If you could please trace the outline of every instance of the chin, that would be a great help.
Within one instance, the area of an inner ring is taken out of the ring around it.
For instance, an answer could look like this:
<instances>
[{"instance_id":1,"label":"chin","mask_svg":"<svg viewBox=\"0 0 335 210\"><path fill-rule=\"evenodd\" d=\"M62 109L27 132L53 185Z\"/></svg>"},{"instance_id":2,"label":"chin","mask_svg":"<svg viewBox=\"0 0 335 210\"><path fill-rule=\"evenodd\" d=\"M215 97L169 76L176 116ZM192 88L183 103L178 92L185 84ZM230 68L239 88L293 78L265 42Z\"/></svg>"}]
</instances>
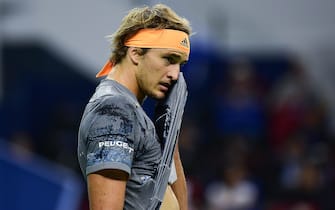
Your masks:
<instances>
[{"instance_id":1,"label":"chin","mask_svg":"<svg viewBox=\"0 0 335 210\"><path fill-rule=\"evenodd\" d=\"M160 93L154 93L149 97L151 97L158 100L164 99L166 97L166 93L162 92L158 92Z\"/></svg>"},{"instance_id":2,"label":"chin","mask_svg":"<svg viewBox=\"0 0 335 210\"><path fill-rule=\"evenodd\" d=\"M157 94L154 98L158 100L164 99L165 98L165 94L163 95L161 95L157 96Z\"/></svg>"}]
</instances>

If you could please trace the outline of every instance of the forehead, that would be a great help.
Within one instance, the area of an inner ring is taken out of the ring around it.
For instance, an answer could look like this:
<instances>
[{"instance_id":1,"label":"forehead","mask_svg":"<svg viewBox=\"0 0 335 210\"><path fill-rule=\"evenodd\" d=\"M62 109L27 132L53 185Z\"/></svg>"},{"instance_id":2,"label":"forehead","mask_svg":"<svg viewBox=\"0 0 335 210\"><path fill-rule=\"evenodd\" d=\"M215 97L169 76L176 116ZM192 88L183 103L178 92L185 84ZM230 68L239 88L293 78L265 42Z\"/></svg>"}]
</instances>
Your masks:
<instances>
[{"instance_id":1,"label":"forehead","mask_svg":"<svg viewBox=\"0 0 335 210\"><path fill-rule=\"evenodd\" d=\"M152 48L151 50L154 52L161 54L175 56L175 57L179 57L180 59L184 61L184 60L188 60L188 55L184 52L174 49L166 48L167 49L163 48Z\"/></svg>"}]
</instances>

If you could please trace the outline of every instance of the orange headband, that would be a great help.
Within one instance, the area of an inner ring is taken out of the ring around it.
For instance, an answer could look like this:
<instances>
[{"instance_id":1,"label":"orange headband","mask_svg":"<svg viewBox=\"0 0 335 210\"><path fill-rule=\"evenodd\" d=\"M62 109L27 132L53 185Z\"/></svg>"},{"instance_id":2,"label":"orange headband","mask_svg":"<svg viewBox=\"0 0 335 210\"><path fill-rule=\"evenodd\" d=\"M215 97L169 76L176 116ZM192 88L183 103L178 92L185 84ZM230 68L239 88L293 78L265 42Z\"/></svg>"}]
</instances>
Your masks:
<instances>
[{"instance_id":1,"label":"orange headband","mask_svg":"<svg viewBox=\"0 0 335 210\"><path fill-rule=\"evenodd\" d=\"M168 29L141 29L133 36L125 42L125 46L131 47L150 48L168 48L177 50L186 54L189 56L190 50L190 44L188 35L184 32L178 30ZM109 60L96 76L97 77L106 76L112 69L112 64Z\"/></svg>"},{"instance_id":2,"label":"orange headband","mask_svg":"<svg viewBox=\"0 0 335 210\"><path fill-rule=\"evenodd\" d=\"M184 32L178 30L166 29L143 29L139 31L132 37L125 42L125 46L133 47L148 48L169 48L177 50L185 53L189 56L190 49L189 44L189 40L188 35Z\"/></svg>"}]
</instances>

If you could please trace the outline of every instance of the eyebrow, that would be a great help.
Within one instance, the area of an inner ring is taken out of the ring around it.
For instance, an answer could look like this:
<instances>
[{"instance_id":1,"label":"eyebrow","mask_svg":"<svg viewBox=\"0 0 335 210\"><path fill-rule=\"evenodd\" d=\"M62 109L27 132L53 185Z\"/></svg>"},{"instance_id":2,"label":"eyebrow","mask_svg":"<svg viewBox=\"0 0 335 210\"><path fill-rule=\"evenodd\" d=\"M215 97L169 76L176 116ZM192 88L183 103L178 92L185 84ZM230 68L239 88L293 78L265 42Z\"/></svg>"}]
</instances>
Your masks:
<instances>
[{"instance_id":1,"label":"eyebrow","mask_svg":"<svg viewBox=\"0 0 335 210\"><path fill-rule=\"evenodd\" d=\"M172 57L174 57L172 58L178 60L181 64L185 64L188 60L183 60L183 57L180 55L174 52L171 52L167 54Z\"/></svg>"}]
</instances>

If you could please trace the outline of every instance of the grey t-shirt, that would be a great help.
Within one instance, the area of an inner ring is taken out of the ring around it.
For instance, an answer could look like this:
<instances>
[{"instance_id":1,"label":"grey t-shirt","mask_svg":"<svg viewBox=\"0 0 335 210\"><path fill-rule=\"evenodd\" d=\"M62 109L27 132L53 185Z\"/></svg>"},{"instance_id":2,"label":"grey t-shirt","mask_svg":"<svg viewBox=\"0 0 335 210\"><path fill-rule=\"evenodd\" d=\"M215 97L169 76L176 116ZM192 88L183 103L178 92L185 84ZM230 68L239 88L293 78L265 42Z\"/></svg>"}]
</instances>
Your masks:
<instances>
[{"instance_id":1,"label":"grey t-shirt","mask_svg":"<svg viewBox=\"0 0 335 210\"><path fill-rule=\"evenodd\" d=\"M86 107L80 125L78 137L78 158L82 172L85 178L88 174L105 169L118 169L129 173L129 180L127 181L126 194L124 209L129 210L133 209L140 210L145 210L149 204L153 190L154 182L153 178L155 174L162 154L161 147L156 134L154 125L151 120L144 111L133 94L126 88L120 84L112 80L105 79L101 81Z\"/></svg>"}]
</instances>

